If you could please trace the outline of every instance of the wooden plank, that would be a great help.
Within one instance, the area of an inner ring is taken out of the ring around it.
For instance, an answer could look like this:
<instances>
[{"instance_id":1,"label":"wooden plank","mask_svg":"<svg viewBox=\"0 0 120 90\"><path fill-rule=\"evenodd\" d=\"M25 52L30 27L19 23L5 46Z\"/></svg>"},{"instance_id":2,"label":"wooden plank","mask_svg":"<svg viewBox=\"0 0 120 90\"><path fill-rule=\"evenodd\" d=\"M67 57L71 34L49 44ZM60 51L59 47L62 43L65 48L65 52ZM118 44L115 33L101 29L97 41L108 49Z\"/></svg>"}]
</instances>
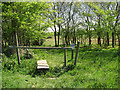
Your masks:
<instances>
[{"instance_id":1,"label":"wooden plank","mask_svg":"<svg viewBox=\"0 0 120 90\"><path fill-rule=\"evenodd\" d=\"M38 70L43 69L49 69L49 67L45 67L37 66L37 68Z\"/></svg>"},{"instance_id":2,"label":"wooden plank","mask_svg":"<svg viewBox=\"0 0 120 90\"><path fill-rule=\"evenodd\" d=\"M41 63L39 64L43 63L41 64L47 64L46 60L41 60L37 61L37 64Z\"/></svg>"},{"instance_id":3,"label":"wooden plank","mask_svg":"<svg viewBox=\"0 0 120 90\"><path fill-rule=\"evenodd\" d=\"M15 47L17 46L9 46L9 48L14 48L27 49L72 49L72 47L32 47L20 46Z\"/></svg>"},{"instance_id":4,"label":"wooden plank","mask_svg":"<svg viewBox=\"0 0 120 90\"><path fill-rule=\"evenodd\" d=\"M46 60L38 60L37 63L37 69L49 69L49 65L48 65Z\"/></svg>"},{"instance_id":5,"label":"wooden plank","mask_svg":"<svg viewBox=\"0 0 120 90\"><path fill-rule=\"evenodd\" d=\"M48 66L47 62L46 64L42 63L40 64L36 64L39 66Z\"/></svg>"}]
</instances>

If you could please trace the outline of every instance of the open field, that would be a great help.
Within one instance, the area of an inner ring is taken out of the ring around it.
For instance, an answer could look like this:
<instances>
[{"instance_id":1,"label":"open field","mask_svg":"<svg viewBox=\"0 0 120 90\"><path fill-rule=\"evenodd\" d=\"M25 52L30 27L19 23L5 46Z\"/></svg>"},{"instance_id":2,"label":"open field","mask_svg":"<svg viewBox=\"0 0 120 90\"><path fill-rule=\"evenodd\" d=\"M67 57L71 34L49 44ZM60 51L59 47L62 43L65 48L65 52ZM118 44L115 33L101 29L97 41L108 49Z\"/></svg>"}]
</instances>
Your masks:
<instances>
[{"instance_id":1,"label":"open field","mask_svg":"<svg viewBox=\"0 0 120 90\"><path fill-rule=\"evenodd\" d=\"M55 44L54 35L53 37L49 39L45 39L45 43L44 41L43 45L54 46L55 46ZM62 40L60 36L60 46L62 44ZM58 37L55 38L58 40Z\"/></svg>"},{"instance_id":2,"label":"open field","mask_svg":"<svg viewBox=\"0 0 120 90\"><path fill-rule=\"evenodd\" d=\"M54 46L55 46L55 44L54 35L53 37L49 39L45 39L45 43L44 41L43 45ZM97 44L97 38L93 38L92 37L91 42L92 45ZM89 44L89 40L87 39L85 40L83 40L83 45L81 46L85 45L88 45ZM60 45L64 44L63 43L62 38L60 38ZM110 46L112 46L112 39L109 40ZM118 39L116 39L116 45L118 45ZM101 43L103 43L103 40L101 38ZM58 41L58 36L57 39ZM80 42L81 42L81 41L80 40Z\"/></svg>"}]
</instances>

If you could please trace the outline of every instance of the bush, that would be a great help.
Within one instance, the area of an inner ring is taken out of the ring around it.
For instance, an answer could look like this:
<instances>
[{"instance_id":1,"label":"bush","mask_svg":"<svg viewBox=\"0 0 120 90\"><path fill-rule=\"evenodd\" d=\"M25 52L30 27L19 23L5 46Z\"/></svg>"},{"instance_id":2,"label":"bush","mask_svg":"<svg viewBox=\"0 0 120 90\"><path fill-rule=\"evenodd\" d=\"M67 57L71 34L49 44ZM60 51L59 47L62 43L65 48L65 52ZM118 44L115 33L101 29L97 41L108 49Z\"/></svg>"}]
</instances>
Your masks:
<instances>
[{"instance_id":1,"label":"bush","mask_svg":"<svg viewBox=\"0 0 120 90\"><path fill-rule=\"evenodd\" d=\"M8 59L4 53L2 56L2 68L4 69L13 70L13 69L15 65L15 59Z\"/></svg>"},{"instance_id":2,"label":"bush","mask_svg":"<svg viewBox=\"0 0 120 90\"><path fill-rule=\"evenodd\" d=\"M7 57L11 57L10 56L15 54L16 53L16 49L10 48L6 48L3 52Z\"/></svg>"}]
</instances>

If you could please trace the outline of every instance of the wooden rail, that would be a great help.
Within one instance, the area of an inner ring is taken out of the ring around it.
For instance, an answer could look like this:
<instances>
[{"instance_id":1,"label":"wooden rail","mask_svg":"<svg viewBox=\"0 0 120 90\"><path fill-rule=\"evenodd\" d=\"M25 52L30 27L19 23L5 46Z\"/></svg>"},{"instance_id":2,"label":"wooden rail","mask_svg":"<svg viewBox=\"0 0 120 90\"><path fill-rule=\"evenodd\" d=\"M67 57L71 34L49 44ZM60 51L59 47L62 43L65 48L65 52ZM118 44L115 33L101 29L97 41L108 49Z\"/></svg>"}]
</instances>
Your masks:
<instances>
[{"instance_id":1,"label":"wooden rail","mask_svg":"<svg viewBox=\"0 0 120 90\"><path fill-rule=\"evenodd\" d=\"M73 60L73 51L72 47L34 47L22 46L9 46L9 48L24 49L64 49L64 66L66 66L66 49L71 49L72 51L72 56L71 56ZM18 60L19 61L20 61L20 57L18 53L17 52ZM19 63L20 65L20 62Z\"/></svg>"},{"instance_id":2,"label":"wooden rail","mask_svg":"<svg viewBox=\"0 0 120 90\"><path fill-rule=\"evenodd\" d=\"M9 46L9 48L14 48L27 49L72 49L72 47L32 47L20 46L15 47L17 46Z\"/></svg>"},{"instance_id":3,"label":"wooden rail","mask_svg":"<svg viewBox=\"0 0 120 90\"><path fill-rule=\"evenodd\" d=\"M67 57L66 53L66 49L71 49L72 51L71 55L71 59L73 59L73 48L71 47L35 47L21 46L9 46L9 48L23 49L64 49L64 66L66 66L66 55ZM74 65L76 65L78 53L79 51L79 46L80 42L78 40L77 45L76 52ZM20 64L20 58L19 53L17 53L18 59L18 64Z\"/></svg>"}]
</instances>

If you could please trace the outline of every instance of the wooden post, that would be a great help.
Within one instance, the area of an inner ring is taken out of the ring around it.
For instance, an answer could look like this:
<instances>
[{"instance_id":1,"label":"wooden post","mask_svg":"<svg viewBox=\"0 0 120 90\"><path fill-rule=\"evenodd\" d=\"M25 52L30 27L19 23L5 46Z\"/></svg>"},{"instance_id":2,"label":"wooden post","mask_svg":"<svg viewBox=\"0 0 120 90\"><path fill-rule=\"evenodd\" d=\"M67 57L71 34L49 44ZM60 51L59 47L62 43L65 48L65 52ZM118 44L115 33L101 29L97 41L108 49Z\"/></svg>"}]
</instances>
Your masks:
<instances>
[{"instance_id":1,"label":"wooden post","mask_svg":"<svg viewBox=\"0 0 120 90\"><path fill-rule=\"evenodd\" d=\"M73 50L72 48L71 57L71 61L73 58Z\"/></svg>"},{"instance_id":2,"label":"wooden post","mask_svg":"<svg viewBox=\"0 0 120 90\"><path fill-rule=\"evenodd\" d=\"M66 68L66 50L64 47L64 65ZM66 47L66 42L64 46L65 47Z\"/></svg>"},{"instance_id":3,"label":"wooden post","mask_svg":"<svg viewBox=\"0 0 120 90\"><path fill-rule=\"evenodd\" d=\"M79 46L80 42L78 40L77 45L76 53L74 65L76 65L77 58L79 49Z\"/></svg>"},{"instance_id":4,"label":"wooden post","mask_svg":"<svg viewBox=\"0 0 120 90\"><path fill-rule=\"evenodd\" d=\"M18 61L19 66L20 65L20 61L19 50L20 49L16 48L17 55ZM16 45L18 48L18 40L17 33L18 32L14 31L15 35L15 39Z\"/></svg>"},{"instance_id":5,"label":"wooden post","mask_svg":"<svg viewBox=\"0 0 120 90\"><path fill-rule=\"evenodd\" d=\"M64 49L64 66L66 66L66 49Z\"/></svg>"},{"instance_id":6,"label":"wooden post","mask_svg":"<svg viewBox=\"0 0 120 90\"><path fill-rule=\"evenodd\" d=\"M72 47L71 57L71 61L73 58L73 49L75 49L75 45L72 41L71 43L71 49Z\"/></svg>"}]
</instances>

